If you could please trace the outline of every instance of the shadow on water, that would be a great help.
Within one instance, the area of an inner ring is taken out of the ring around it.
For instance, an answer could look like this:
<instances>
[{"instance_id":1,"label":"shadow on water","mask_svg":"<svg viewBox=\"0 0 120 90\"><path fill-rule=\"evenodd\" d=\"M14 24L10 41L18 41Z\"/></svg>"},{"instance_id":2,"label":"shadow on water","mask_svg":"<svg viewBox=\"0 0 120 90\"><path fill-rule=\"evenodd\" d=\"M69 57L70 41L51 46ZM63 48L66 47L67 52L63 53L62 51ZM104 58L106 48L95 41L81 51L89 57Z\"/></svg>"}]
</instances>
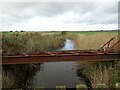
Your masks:
<instances>
[{"instance_id":1,"label":"shadow on water","mask_svg":"<svg viewBox=\"0 0 120 90\"><path fill-rule=\"evenodd\" d=\"M73 62L55 62L57 63L53 62L55 63L44 63L43 67L41 68L44 68L40 70L42 71L37 72L37 73L34 78L33 87L40 87L51 88L55 88L57 86L66 85L66 87L71 88L75 87L77 83L78 84L83 83L83 82L82 78L78 78L76 75L76 67L75 67Z\"/></svg>"}]
</instances>

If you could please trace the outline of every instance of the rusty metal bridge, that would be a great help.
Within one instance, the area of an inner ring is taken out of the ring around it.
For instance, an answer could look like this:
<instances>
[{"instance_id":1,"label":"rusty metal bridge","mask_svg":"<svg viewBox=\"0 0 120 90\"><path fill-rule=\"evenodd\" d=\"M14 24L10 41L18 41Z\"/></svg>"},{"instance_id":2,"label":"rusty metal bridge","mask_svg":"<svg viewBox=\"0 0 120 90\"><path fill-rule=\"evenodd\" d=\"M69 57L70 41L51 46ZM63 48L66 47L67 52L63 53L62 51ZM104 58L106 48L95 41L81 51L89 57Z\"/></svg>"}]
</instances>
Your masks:
<instances>
[{"instance_id":1,"label":"rusty metal bridge","mask_svg":"<svg viewBox=\"0 0 120 90\"><path fill-rule=\"evenodd\" d=\"M40 52L32 53L24 54L12 55L6 56L2 56L2 63L0 64L19 64L34 63L50 62L62 62L66 61L64 62L69 61L104 61L115 60L119 60L120 54L119 52L114 52L111 50L115 47L113 46L116 46L120 41L119 39L115 44L110 47L109 46L110 42L115 38L113 38L111 39L99 49L97 50L67 50L63 51L49 52ZM105 48L103 48L107 45L109 47Z\"/></svg>"}]
</instances>

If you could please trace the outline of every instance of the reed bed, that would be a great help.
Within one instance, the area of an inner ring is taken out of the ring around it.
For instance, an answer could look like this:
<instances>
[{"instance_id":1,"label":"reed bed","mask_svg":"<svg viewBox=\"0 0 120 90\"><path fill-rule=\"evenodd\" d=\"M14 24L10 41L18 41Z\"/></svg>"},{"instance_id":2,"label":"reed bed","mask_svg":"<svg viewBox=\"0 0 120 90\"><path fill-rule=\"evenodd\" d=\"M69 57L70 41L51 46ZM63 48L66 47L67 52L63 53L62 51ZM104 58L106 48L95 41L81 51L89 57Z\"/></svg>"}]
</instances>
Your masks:
<instances>
[{"instance_id":1,"label":"reed bed","mask_svg":"<svg viewBox=\"0 0 120 90\"><path fill-rule=\"evenodd\" d=\"M115 43L118 39L118 33L117 32L115 33L101 32L97 33L90 34L80 33L76 34L78 33L69 33L68 37L72 39L76 44L76 48L82 50L92 50L90 49L94 50L97 50L108 41L112 38L114 37L116 38L112 41L110 45L112 46L114 43L115 45ZM119 46L118 48L118 45L113 49L118 50Z\"/></svg>"},{"instance_id":2,"label":"reed bed","mask_svg":"<svg viewBox=\"0 0 120 90\"><path fill-rule=\"evenodd\" d=\"M2 54L5 55L10 55L22 53L31 53L43 51L50 51L58 49L64 46L65 36L60 33L62 32L8 32L10 33L6 32L8 33L2 33ZM23 88L27 88L27 85L30 84L30 81L41 67L42 63L34 63L32 64L13 65L3 65L2 72L2 87L3 89L10 88L8 89L17 88L15 89Z\"/></svg>"},{"instance_id":3,"label":"reed bed","mask_svg":"<svg viewBox=\"0 0 120 90\"><path fill-rule=\"evenodd\" d=\"M2 54L5 55L15 54L24 53L38 52L41 51L49 51L57 49L63 46L64 46L65 37L62 35L61 34L61 33L56 32L55 34L55 32L51 34L49 31L49 33L33 32L14 32L13 34L13 32L9 34L4 34L3 32L2 37Z\"/></svg>"},{"instance_id":4,"label":"reed bed","mask_svg":"<svg viewBox=\"0 0 120 90\"><path fill-rule=\"evenodd\" d=\"M87 79L88 77L91 82L93 87L96 87L94 86L98 83L104 83L110 88L115 88L115 83L116 83L120 82L120 74L119 76L120 72L120 61L112 61L106 62L108 61L104 62L106 61L102 62L78 62L76 63L77 65L78 70L81 70L81 72Z\"/></svg>"},{"instance_id":5,"label":"reed bed","mask_svg":"<svg viewBox=\"0 0 120 90\"><path fill-rule=\"evenodd\" d=\"M120 61L114 61L98 62L91 62L85 61L87 62L78 62L76 63L78 67L78 71L79 69L83 75L90 80L93 86L97 84L98 83L104 83L111 88L114 88L115 87L115 83L116 83L120 82ZM92 32L88 33L90 32L85 33L87 32L80 33L82 32L77 33L73 32L75 33L69 32L67 36L69 38L73 40L76 45L76 48L80 50L97 50L102 46L108 41L112 38L115 37L115 38L110 44L110 46L114 45L117 41L119 39L118 34L118 32ZM119 43L118 45L114 47L114 51L120 51Z\"/></svg>"},{"instance_id":6,"label":"reed bed","mask_svg":"<svg viewBox=\"0 0 120 90\"><path fill-rule=\"evenodd\" d=\"M22 88L20 89L24 88L28 88L26 86L30 84L30 81L34 76L37 72L38 71L40 70L41 66L41 64L20 64L16 65L3 65L2 78L2 88L5 89L14 89L12 88L17 89Z\"/></svg>"}]
</instances>

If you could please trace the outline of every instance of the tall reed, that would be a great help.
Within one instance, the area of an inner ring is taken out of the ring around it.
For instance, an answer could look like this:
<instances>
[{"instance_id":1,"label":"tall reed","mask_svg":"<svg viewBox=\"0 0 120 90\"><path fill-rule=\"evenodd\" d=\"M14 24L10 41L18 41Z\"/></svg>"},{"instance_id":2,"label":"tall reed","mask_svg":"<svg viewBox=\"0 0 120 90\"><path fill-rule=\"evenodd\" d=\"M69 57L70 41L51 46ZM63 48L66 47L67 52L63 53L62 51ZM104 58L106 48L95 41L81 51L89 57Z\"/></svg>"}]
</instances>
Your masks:
<instances>
[{"instance_id":1,"label":"tall reed","mask_svg":"<svg viewBox=\"0 0 120 90\"><path fill-rule=\"evenodd\" d=\"M111 42L110 46L111 46L117 42L118 38L118 33L117 32L115 33L101 32L97 33L91 34L84 34L78 33L80 34L75 33L74 35L74 33L70 33L68 37L72 38L76 45L76 48L81 50L85 49L83 50L88 50L92 49L93 50L97 50L108 41L112 38L115 37L115 39ZM117 49L119 48L117 44L114 49L117 50L119 50Z\"/></svg>"},{"instance_id":2,"label":"tall reed","mask_svg":"<svg viewBox=\"0 0 120 90\"><path fill-rule=\"evenodd\" d=\"M15 33L7 34L2 34L2 49L3 55L17 54L22 53L28 53L32 52L47 51L54 50L63 46L64 44L65 38L62 34L61 36L61 33L55 33L55 32L51 34L49 31L49 33L33 32L13 32Z\"/></svg>"}]
</instances>

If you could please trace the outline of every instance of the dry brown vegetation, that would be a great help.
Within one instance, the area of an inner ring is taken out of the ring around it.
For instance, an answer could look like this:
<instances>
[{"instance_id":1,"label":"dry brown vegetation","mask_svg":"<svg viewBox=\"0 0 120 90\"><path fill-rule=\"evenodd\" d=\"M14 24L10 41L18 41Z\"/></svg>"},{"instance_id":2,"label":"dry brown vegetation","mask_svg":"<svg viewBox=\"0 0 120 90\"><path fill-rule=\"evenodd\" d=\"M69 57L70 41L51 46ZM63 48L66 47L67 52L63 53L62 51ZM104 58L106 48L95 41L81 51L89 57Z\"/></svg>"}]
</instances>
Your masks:
<instances>
[{"instance_id":1,"label":"dry brown vegetation","mask_svg":"<svg viewBox=\"0 0 120 90\"><path fill-rule=\"evenodd\" d=\"M112 38L115 37L116 37L111 43L111 47L118 39L118 33L116 33L118 32L114 33L100 32L102 33L90 34L82 34L78 33L80 34L75 34L71 33L67 36L73 39L73 40L76 44L76 48L80 49L81 50L89 50L90 49L97 50L108 41ZM117 49L118 51L118 46L116 46L115 51Z\"/></svg>"},{"instance_id":2,"label":"dry brown vegetation","mask_svg":"<svg viewBox=\"0 0 120 90\"><path fill-rule=\"evenodd\" d=\"M85 62L86 61L82 62L77 62L78 70L81 70L82 74L89 78L91 81L94 88L96 84L100 83L104 83L109 87L114 88L115 83L116 83L120 82L120 62L118 61L114 61L98 62L100 61L96 62L87 62L89 61ZM108 41L112 38L115 37L115 39L111 42L110 46L111 46L116 43L119 38L118 37L118 33L116 32L117 33L102 32L91 34L86 34L85 32L83 33L69 33L68 36L70 38L75 42L76 46L77 49L84 50L88 50L92 49L93 50L97 50ZM114 47L114 51L118 51L119 49L119 45L118 45Z\"/></svg>"},{"instance_id":3,"label":"dry brown vegetation","mask_svg":"<svg viewBox=\"0 0 120 90\"><path fill-rule=\"evenodd\" d=\"M113 61L109 62L105 61L107 62L78 62L76 63L78 67L78 70L81 70L81 73L85 76L91 80L93 88L94 86L95 88L95 85L99 83L103 83L107 85L107 86L111 88L115 88L115 83L116 83L120 82L120 61Z\"/></svg>"},{"instance_id":4,"label":"dry brown vegetation","mask_svg":"<svg viewBox=\"0 0 120 90\"><path fill-rule=\"evenodd\" d=\"M43 32L14 32L10 33L3 33L2 36L2 53L3 55L7 55L23 53L27 53L43 51L49 51L58 49L64 46L65 37L60 33L62 32L47 32L49 33ZM8 89L15 88L26 88L26 85L29 84L29 81L32 77L33 79L34 74L39 70L41 63L40 64L36 63L38 64L32 63L34 64L30 64L14 65L3 65L2 72L2 88L10 88Z\"/></svg>"},{"instance_id":5,"label":"dry brown vegetation","mask_svg":"<svg viewBox=\"0 0 120 90\"><path fill-rule=\"evenodd\" d=\"M63 46L64 44L65 39L63 35L60 34L62 33L52 33L48 32L50 33L33 32L14 32L12 33L6 34L2 34L2 54L5 55L15 54L24 53L36 52L43 51L49 51L57 49Z\"/></svg>"}]
</instances>

